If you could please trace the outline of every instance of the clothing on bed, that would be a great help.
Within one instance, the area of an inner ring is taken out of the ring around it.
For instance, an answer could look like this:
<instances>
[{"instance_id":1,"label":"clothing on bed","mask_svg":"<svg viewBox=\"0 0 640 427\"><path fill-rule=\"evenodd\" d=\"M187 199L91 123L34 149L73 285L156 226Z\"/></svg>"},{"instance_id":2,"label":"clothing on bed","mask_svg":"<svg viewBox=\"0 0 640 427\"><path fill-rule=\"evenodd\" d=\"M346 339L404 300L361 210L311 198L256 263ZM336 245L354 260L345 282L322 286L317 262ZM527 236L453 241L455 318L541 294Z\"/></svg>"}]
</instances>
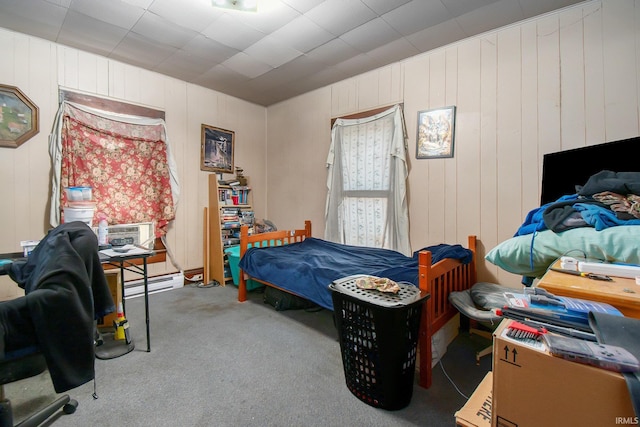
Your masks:
<instances>
[{"instance_id":1,"label":"clothing on bed","mask_svg":"<svg viewBox=\"0 0 640 427\"><path fill-rule=\"evenodd\" d=\"M640 226L640 172L615 172L607 170L603 170L589 177L584 186L576 186L576 193L562 196L554 202L548 203L530 211L523 222L514 235L514 239L526 235L531 235L528 251L531 274L525 274L523 278L523 284L530 286L536 276L533 272L536 268L534 260L536 256L535 240L540 233L549 230L558 233L581 228L592 228L599 232L613 227L624 226ZM542 267L544 272L550 264ZM574 247L573 250L580 250L580 247ZM493 257L488 255L490 262Z\"/></svg>"},{"instance_id":2,"label":"clothing on bed","mask_svg":"<svg viewBox=\"0 0 640 427\"><path fill-rule=\"evenodd\" d=\"M523 223L516 232L515 236L529 234L547 229L559 232L578 227L593 227L597 230L602 230L609 227L623 225L640 225L639 215L634 215L640 208L632 203L640 198L640 172L614 172L605 170L591 176L584 186L578 186L576 194L562 196L554 202L548 203L530 211L527 215Z\"/></svg>"},{"instance_id":3,"label":"clothing on bed","mask_svg":"<svg viewBox=\"0 0 640 427\"><path fill-rule=\"evenodd\" d=\"M388 278L397 282L406 282L418 286L418 250L410 258L393 250L339 244L316 238L308 238L303 241L287 245L262 248L249 248L240 261L239 267L252 278L262 280L310 300L326 309L333 310L332 298L328 287L333 281L350 275L363 274ZM466 264L472 261L473 252L459 245L440 244L423 248L431 252L433 264L447 257L457 259Z\"/></svg>"}]
</instances>

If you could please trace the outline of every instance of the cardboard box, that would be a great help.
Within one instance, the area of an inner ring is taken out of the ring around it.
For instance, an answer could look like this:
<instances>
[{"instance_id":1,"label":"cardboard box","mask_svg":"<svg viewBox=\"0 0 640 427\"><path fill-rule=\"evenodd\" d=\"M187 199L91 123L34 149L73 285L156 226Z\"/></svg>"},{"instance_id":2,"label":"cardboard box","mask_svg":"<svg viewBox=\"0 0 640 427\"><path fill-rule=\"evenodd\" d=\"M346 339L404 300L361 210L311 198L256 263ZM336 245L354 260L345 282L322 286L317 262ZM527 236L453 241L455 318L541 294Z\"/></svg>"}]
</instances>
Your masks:
<instances>
[{"instance_id":1,"label":"cardboard box","mask_svg":"<svg viewBox=\"0 0 640 427\"><path fill-rule=\"evenodd\" d=\"M107 281L108 286L116 308L117 310L118 304L122 302L122 284L119 270L106 270L105 274ZM116 319L116 311L107 315L102 318L102 320L98 319L98 328L113 329L113 323Z\"/></svg>"},{"instance_id":2,"label":"cardboard box","mask_svg":"<svg viewBox=\"0 0 640 427\"><path fill-rule=\"evenodd\" d=\"M589 426L614 426L636 418L625 380L621 374L552 356L548 353L544 344L512 339L505 335L507 327L512 321L505 318L494 333L493 360L493 390L492 425L498 427L532 427L562 425Z\"/></svg>"},{"instance_id":3,"label":"cardboard box","mask_svg":"<svg viewBox=\"0 0 640 427\"><path fill-rule=\"evenodd\" d=\"M478 386L465 405L455 413L456 421L456 425L462 427L489 427L491 424L492 396L493 378L492 373L490 370Z\"/></svg>"}]
</instances>

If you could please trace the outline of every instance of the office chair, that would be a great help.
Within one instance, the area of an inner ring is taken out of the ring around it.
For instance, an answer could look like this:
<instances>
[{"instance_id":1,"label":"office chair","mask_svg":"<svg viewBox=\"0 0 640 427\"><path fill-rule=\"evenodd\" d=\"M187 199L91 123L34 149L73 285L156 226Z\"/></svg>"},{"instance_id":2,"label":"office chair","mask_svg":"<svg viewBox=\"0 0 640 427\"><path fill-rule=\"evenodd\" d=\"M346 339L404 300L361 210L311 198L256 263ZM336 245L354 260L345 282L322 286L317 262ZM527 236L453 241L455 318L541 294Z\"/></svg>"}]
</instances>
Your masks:
<instances>
[{"instance_id":1,"label":"office chair","mask_svg":"<svg viewBox=\"0 0 640 427\"><path fill-rule=\"evenodd\" d=\"M0 385L32 377L48 369L56 393L62 393L95 379L95 319L116 310L113 302L99 258L97 237L84 222L70 222L54 228L45 236L26 259L19 259L0 267L0 274L8 274L25 292L24 296L0 303ZM67 413L73 413L78 403L65 394L46 408L21 422L19 426L35 426L40 424L61 408ZM2 391L0 406L0 427L13 426L13 416L10 402Z\"/></svg>"},{"instance_id":2,"label":"office chair","mask_svg":"<svg viewBox=\"0 0 640 427\"><path fill-rule=\"evenodd\" d=\"M22 352L16 352L12 355L5 355L4 359L0 360L0 427L14 427L13 412L10 400L5 396L4 385L13 382L35 376L45 371L47 367L43 354L38 351L36 347L32 347ZM53 402L35 413L20 421L15 427L35 427L40 425L61 409L66 414L71 414L75 412L78 402L66 394L61 396Z\"/></svg>"},{"instance_id":3,"label":"office chair","mask_svg":"<svg viewBox=\"0 0 640 427\"><path fill-rule=\"evenodd\" d=\"M469 290L461 291L451 292L449 296L449 301L461 314L460 323L461 325L460 330L468 332L492 340L492 335L493 331L501 321L502 317L497 315L492 309L503 308L506 303L504 292L513 292L512 288L496 284L483 282L475 283ZM476 362L479 364L482 357L492 353L492 344L487 347L477 352L476 353ZM484 326L484 330L479 327L472 327L470 320L472 320L478 324Z\"/></svg>"}]
</instances>

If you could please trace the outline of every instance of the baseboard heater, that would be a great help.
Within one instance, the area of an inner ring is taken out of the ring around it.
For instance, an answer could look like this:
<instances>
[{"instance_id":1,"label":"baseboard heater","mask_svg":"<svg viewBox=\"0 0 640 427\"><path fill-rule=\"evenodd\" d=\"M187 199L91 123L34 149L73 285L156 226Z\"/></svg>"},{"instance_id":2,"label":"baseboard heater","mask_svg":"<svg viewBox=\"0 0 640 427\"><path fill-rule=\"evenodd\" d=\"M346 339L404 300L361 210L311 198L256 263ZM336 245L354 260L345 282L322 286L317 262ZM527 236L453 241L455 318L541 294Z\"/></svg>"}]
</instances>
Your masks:
<instances>
[{"instance_id":1,"label":"baseboard heater","mask_svg":"<svg viewBox=\"0 0 640 427\"><path fill-rule=\"evenodd\" d=\"M184 275L181 273L176 273L160 276L148 278L148 290L149 294L167 291L184 287ZM144 279L140 279L126 282L124 286L124 295L126 299L140 296L144 296Z\"/></svg>"}]
</instances>

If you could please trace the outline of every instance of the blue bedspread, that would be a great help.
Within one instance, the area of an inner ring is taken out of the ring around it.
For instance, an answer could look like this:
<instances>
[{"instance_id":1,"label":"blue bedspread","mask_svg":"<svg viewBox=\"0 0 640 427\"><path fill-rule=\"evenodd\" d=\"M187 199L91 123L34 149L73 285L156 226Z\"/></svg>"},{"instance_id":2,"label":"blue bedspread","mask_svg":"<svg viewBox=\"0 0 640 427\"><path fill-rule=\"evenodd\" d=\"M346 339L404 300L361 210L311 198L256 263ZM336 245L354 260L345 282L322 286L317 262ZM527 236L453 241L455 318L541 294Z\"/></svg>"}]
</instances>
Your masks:
<instances>
[{"instance_id":1,"label":"blue bedspread","mask_svg":"<svg viewBox=\"0 0 640 427\"><path fill-rule=\"evenodd\" d=\"M338 244L315 238L308 238L301 242L282 246L263 248L249 248L238 264L244 272L257 279L262 280L299 295L329 310L334 310L330 291L328 287L332 281L355 274L364 274L389 278L397 282L408 282L418 286L418 250L411 258L392 250ZM432 252L432 262L435 263L445 258L459 259L464 263L472 262L472 251L459 245L440 244L423 248Z\"/></svg>"}]
</instances>

